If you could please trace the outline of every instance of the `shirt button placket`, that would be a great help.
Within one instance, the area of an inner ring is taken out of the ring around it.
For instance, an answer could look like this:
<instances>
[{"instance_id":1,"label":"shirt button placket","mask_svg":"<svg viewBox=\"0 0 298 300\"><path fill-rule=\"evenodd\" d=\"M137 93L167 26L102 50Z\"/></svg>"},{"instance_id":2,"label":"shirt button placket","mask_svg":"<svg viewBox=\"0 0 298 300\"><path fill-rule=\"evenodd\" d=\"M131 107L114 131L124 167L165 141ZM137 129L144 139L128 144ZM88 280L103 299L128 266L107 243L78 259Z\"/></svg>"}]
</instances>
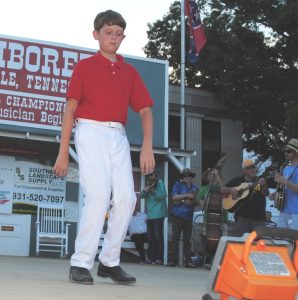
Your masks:
<instances>
[{"instance_id":1,"label":"shirt button placket","mask_svg":"<svg viewBox=\"0 0 298 300\"><path fill-rule=\"evenodd\" d=\"M112 62L111 67L112 75L115 75L116 71L115 73L115 64L113 63Z\"/></svg>"}]
</instances>

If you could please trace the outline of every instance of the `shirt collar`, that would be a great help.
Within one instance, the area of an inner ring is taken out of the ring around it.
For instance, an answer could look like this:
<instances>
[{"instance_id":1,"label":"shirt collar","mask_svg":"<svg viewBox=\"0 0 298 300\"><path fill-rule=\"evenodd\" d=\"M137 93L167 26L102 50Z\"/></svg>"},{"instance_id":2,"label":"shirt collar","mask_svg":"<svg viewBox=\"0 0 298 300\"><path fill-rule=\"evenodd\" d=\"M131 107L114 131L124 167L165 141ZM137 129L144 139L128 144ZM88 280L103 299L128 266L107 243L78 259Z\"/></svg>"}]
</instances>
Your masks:
<instances>
[{"instance_id":1,"label":"shirt collar","mask_svg":"<svg viewBox=\"0 0 298 300\"><path fill-rule=\"evenodd\" d=\"M98 51L96 55L97 59L106 66L110 66L113 62L112 62L105 57L99 52L101 51ZM123 68L124 63L124 59L122 55L116 54L117 59L118 61L113 63L115 66L120 69Z\"/></svg>"}]
</instances>

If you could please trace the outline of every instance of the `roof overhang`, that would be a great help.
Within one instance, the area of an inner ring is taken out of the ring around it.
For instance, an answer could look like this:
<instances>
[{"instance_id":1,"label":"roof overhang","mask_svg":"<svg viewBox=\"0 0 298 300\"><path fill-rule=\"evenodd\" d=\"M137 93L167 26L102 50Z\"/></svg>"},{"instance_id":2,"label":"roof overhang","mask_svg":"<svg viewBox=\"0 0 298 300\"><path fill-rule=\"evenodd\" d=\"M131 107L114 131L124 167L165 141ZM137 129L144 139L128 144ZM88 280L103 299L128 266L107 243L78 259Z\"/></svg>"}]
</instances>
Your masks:
<instances>
[{"instance_id":1,"label":"roof overhang","mask_svg":"<svg viewBox=\"0 0 298 300\"><path fill-rule=\"evenodd\" d=\"M178 149L168 148L154 147L153 150L154 154L163 156L173 163L176 168L180 171L186 167L190 167L190 158L196 155L196 151L190 150ZM60 143L60 135L52 135L42 134L34 132L24 131L20 131L4 130L0 129L0 137L12 138L17 139L23 139L33 141L45 142ZM75 152L74 148L70 146L69 149L70 154L75 161L78 161L76 152ZM141 145L131 145L131 152L141 152ZM74 143L73 138L71 142L72 146Z\"/></svg>"}]
</instances>

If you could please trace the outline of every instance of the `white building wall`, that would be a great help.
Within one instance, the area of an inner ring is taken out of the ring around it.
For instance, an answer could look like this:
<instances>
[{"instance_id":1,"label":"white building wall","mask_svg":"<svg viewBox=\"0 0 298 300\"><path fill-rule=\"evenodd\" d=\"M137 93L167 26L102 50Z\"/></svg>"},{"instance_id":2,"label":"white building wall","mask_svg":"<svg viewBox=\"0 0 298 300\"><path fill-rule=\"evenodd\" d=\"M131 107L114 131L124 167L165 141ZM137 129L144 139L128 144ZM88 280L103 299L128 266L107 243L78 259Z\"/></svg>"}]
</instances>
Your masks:
<instances>
[{"instance_id":1,"label":"white building wall","mask_svg":"<svg viewBox=\"0 0 298 300\"><path fill-rule=\"evenodd\" d=\"M196 156L192 157L191 160L191 168L197 175L195 179L195 181L197 184L201 182L202 166L202 137L201 132L202 124L202 120L200 116L194 114L192 115L187 115L186 122L186 149L191 149L196 151Z\"/></svg>"},{"instance_id":2,"label":"white building wall","mask_svg":"<svg viewBox=\"0 0 298 300\"><path fill-rule=\"evenodd\" d=\"M197 155L191 158L191 168L198 174L194 182L200 185L201 181L202 167L202 120L205 119L221 122L221 151L226 152L228 156L228 159L224 168L223 169L223 176L226 181L240 174L241 174L242 151L243 147L242 138L242 124L241 120L232 120L232 113L224 106L222 102L217 99L213 93L204 90L191 88L186 88L185 91L186 118L185 123L185 146L186 150L195 150ZM169 101L170 107L169 111L176 114L180 114L179 108L180 104L180 86L169 86Z\"/></svg>"},{"instance_id":3,"label":"white building wall","mask_svg":"<svg viewBox=\"0 0 298 300\"><path fill-rule=\"evenodd\" d=\"M0 214L0 255L21 256L29 256L30 237L31 215L7 214Z\"/></svg>"}]
</instances>

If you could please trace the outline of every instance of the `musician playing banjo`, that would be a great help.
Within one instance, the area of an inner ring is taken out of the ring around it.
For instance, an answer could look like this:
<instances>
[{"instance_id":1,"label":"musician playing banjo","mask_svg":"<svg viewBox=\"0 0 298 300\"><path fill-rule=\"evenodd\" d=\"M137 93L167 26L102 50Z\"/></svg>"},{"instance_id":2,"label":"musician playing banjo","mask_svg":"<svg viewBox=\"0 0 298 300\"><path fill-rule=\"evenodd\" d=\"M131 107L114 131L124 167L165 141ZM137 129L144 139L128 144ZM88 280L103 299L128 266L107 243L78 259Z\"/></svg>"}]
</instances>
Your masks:
<instances>
[{"instance_id":1,"label":"musician playing banjo","mask_svg":"<svg viewBox=\"0 0 298 300\"><path fill-rule=\"evenodd\" d=\"M242 169L243 175L235 178L231 180L226 184L220 188L221 193L228 195L227 198L232 205L229 211L234 212L234 216L235 222L233 235L237 236L241 236L245 233L250 233L256 226L266 226L266 197L269 193L267 184L264 178L257 178L257 169L253 160L244 160L242 164ZM243 194L248 196L242 198L240 190L246 190ZM225 209L225 197L224 195L223 206ZM236 187L241 187L246 187L242 189Z\"/></svg>"},{"instance_id":2,"label":"musician playing banjo","mask_svg":"<svg viewBox=\"0 0 298 300\"><path fill-rule=\"evenodd\" d=\"M173 244L173 253L171 253L169 260L167 265L171 267L178 265L179 261L179 242L181 234L183 233L184 261L184 266L188 268L197 267L192 263L191 256L191 242L190 242L192 231L192 224L194 208L197 205L196 200L196 195L198 191L197 186L193 182L193 178L197 175L188 168L182 170L180 174L180 180L175 182L171 192L173 205L171 212L172 216Z\"/></svg>"},{"instance_id":3,"label":"musician playing banjo","mask_svg":"<svg viewBox=\"0 0 298 300\"><path fill-rule=\"evenodd\" d=\"M275 176L274 180L284 188L283 193L283 203L278 219L277 226L292 229L298 230L298 139L291 139L285 147L285 159L290 164L283 169L282 174L278 173ZM275 200L276 196L276 192L270 195L270 199Z\"/></svg>"}]
</instances>

